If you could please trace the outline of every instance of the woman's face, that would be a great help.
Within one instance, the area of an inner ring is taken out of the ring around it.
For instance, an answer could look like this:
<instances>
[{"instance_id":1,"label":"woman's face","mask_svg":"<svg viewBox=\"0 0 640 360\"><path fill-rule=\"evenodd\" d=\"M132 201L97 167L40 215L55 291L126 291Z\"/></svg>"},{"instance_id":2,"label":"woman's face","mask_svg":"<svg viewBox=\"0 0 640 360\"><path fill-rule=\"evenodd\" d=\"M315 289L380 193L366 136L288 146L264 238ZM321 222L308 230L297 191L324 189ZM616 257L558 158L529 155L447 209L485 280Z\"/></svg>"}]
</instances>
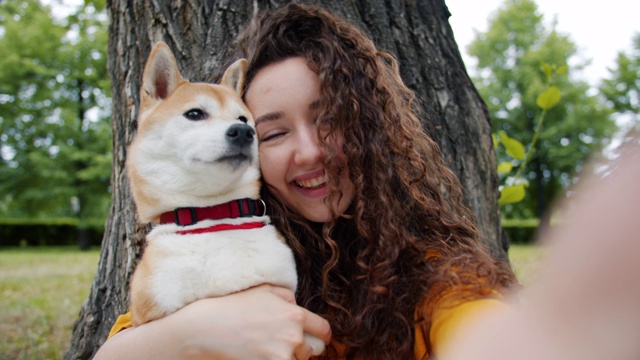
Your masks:
<instances>
[{"instance_id":1,"label":"woman's face","mask_svg":"<svg viewBox=\"0 0 640 360\"><path fill-rule=\"evenodd\" d=\"M289 207L295 210L308 220L316 222L325 222L331 219L331 212L324 200L330 192L325 180L325 170L321 161L323 152L319 144L316 120L320 110L320 81L318 75L309 68L302 57L294 57L266 66L258 72L248 87L245 98L247 105L255 118L260 150L260 161L262 176L269 189L285 202ZM340 180L340 189L343 196L332 205L341 215L354 198L354 186L348 177L348 172L344 170ZM343 139L337 139L335 145L340 146Z\"/></svg>"}]
</instances>

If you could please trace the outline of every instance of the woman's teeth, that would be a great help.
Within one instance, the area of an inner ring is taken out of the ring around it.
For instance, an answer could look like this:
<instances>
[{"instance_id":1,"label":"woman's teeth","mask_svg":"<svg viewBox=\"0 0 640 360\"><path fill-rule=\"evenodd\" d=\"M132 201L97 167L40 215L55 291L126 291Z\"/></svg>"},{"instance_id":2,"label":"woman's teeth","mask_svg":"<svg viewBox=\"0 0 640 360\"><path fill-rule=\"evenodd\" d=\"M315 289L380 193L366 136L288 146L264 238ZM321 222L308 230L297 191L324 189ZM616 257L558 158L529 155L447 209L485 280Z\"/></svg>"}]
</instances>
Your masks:
<instances>
[{"instance_id":1,"label":"woman's teeth","mask_svg":"<svg viewBox=\"0 0 640 360\"><path fill-rule=\"evenodd\" d=\"M324 175L316 178L304 180L296 180L295 182L298 187L305 188L312 188L317 187L324 184L325 183L325 179Z\"/></svg>"}]
</instances>

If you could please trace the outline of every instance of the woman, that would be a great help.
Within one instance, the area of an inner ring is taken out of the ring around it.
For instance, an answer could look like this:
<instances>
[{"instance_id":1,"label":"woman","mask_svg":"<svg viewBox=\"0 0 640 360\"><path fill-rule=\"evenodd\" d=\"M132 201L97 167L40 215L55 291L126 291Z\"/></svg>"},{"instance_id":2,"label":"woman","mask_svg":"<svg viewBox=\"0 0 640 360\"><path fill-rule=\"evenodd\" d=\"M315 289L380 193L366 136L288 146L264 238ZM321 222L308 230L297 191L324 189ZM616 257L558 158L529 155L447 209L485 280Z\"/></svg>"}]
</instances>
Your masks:
<instances>
[{"instance_id":1,"label":"woman","mask_svg":"<svg viewBox=\"0 0 640 360\"><path fill-rule=\"evenodd\" d=\"M463 204L462 189L455 175L443 164L437 144L423 133L412 92L402 83L394 57L378 50L356 27L321 8L292 4L258 17L239 37L239 55L249 60L245 99L256 120L264 185L262 195L271 210L270 215L295 252L300 281L294 305L285 290L265 286L224 297L197 302L168 317L120 334L108 341L100 353L113 355L148 350L166 356L173 351L190 350L210 357L308 359L310 351L301 341L303 329L328 341L330 332L333 337L325 356L329 358L395 359L426 358L437 352L469 315L500 304L498 293L516 281L508 265L495 262L480 245L472 213ZM131 346L141 339L152 339L149 349ZM265 319L265 310L256 311L256 306L267 306L275 318ZM286 331L278 328L277 320L285 322ZM254 348L237 349L242 341Z\"/></svg>"}]
</instances>

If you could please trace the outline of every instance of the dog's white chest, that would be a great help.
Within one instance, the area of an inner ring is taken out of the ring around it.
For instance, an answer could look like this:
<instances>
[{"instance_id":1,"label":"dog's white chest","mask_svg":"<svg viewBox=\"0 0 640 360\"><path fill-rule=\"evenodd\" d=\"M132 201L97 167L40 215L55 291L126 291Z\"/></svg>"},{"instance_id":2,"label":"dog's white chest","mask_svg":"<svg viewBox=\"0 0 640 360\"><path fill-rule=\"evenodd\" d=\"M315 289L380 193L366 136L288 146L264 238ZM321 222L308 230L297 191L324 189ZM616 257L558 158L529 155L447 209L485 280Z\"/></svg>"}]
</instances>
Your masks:
<instances>
[{"instance_id":1,"label":"dog's white chest","mask_svg":"<svg viewBox=\"0 0 640 360\"><path fill-rule=\"evenodd\" d=\"M145 254L153 258L153 271L151 277L151 290L160 307L170 311L174 311L198 299L225 295L264 283L268 283L289 288L295 291L297 280L295 264L291 250L279 239L273 226L265 226L257 229L182 235L153 230L148 237L149 242Z\"/></svg>"}]
</instances>

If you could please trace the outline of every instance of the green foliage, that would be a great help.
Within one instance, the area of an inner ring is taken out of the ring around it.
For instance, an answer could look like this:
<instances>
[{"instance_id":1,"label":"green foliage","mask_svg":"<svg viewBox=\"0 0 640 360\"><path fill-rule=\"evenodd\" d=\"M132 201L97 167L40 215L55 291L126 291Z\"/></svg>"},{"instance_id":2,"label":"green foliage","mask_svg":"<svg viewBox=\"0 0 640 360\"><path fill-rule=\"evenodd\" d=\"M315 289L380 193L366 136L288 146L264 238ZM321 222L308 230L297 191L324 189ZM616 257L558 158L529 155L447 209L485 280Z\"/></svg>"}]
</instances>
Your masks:
<instances>
[{"instance_id":1,"label":"green foliage","mask_svg":"<svg viewBox=\"0 0 640 360\"><path fill-rule=\"evenodd\" d=\"M46 246L79 245L82 249L91 246L100 246L102 240L104 229L104 219L86 219L81 222L77 217L62 217L58 218L48 217L46 218L0 218L0 248L24 246Z\"/></svg>"},{"instance_id":2,"label":"green foliage","mask_svg":"<svg viewBox=\"0 0 640 360\"><path fill-rule=\"evenodd\" d=\"M526 153L523 145L518 141L509 137L504 131L499 130L499 137L506 150L506 154L516 160L521 160L516 175L506 179L511 183L501 187L501 192L499 200L500 205L519 203L526 197L526 192L525 188L529 185L529 181L521 176L522 175L534 150L538 139L541 132L545 116L549 110L557 105L562 97L560 90L555 86L550 86L538 96L536 102L538 106L542 109L529 149ZM548 81L551 82L554 75L563 74L566 70L566 66L561 67L562 71L558 73L553 66L543 63L541 67L546 75ZM504 175L510 173L513 167L511 162L502 161L498 166L498 171L499 175Z\"/></svg>"},{"instance_id":3,"label":"green foliage","mask_svg":"<svg viewBox=\"0 0 640 360\"><path fill-rule=\"evenodd\" d=\"M107 19L104 11L98 13L90 2L65 20L53 18L49 7L34 0L14 1L0 2L0 46L6 55L0 58L0 142L1 150L0 175L0 216L37 217L54 217L65 216L83 219L106 217L109 201L108 191L111 159L110 97L106 65Z\"/></svg>"},{"instance_id":4,"label":"green foliage","mask_svg":"<svg viewBox=\"0 0 640 360\"><path fill-rule=\"evenodd\" d=\"M514 166L513 167L513 163L506 161L504 161L499 164L497 170L498 170L498 174L501 175L507 174L511 172Z\"/></svg>"},{"instance_id":5,"label":"green foliage","mask_svg":"<svg viewBox=\"0 0 640 360\"><path fill-rule=\"evenodd\" d=\"M528 164L519 177L508 182L509 173L500 174L506 185L518 185L530 195L515 205L504 203L502 210L514 218L544 217L546 206L572 183L590 154L601 147L616 129L610 109L595 96L587 83L577 77L583 65L575 60L576 47L569 37L552 29L546 29L535 2L531 0L506 0L501 7L491 16L488 31L478 34L468 49L469 54L477 59L477 70L474 82L490 111L493 131L504 146L497 148L498 163L512 162L515 169L524 162ZM525 146L528 159L519 160L513 155L521 156L521 151L514 151L515 143L502 136L502 132ZM543 119L544 126L537 130ZM500 170L506 170L506 166L502 165ZM571 69L565 66L571 62ZM536 151L530 151L533 144ZM553 84L548 82L553 76ZM521 190L513 190L521 194Z\"/></svg>"},{"instance_id":6,"label":"green foliage","mask_svg":"<svg viewBox=\"0 0 640 360\"><path fill-rule=\"evenodd\" d=\"M612 78L604 80L600 89L607 99L617 112L624 113L629 113L635 116L636 120L640 120L638 116L640 113L640 33L635 33L633 40L633 47L629 54L622 52L619 53L616 60L616 67L610 70Z\"/></svg>"},{"instance_id":7,"label":"green foliage","mask_svg":"<svg viewBox=\"0 0 640 360\"><path fill-rule=\"evenodd\" d=\"M562 96L560 91L556 86L552 86L539 95L535 103L544 111L548 110L554 107L560 100Z\"/></svg>"},{"instance_id":8,"label":"green foliage","mask_svg":"<svg viewBox=\"0 0 640 360\"><path fill-rule=\"evenodd\" d=\"M506 154L515 160L523 160L525 156L525 149L521 142L510 137L503 131L499 131L497 137L494 133L494 148L498 149L500 144L502 144L506 150ZM510 184L500 187L500 193L499 204L508 204L520 202L525 196L525 188L529 183L525 181L519 181L514 184L513 178L509 178ZM511 173L514 167L513 161L503 161L499 163L497 168L498 174L502 176Z\"/></svg>"},{"instance_id":9,"label":"green foliage","mask_svg":"<svg viewBox=\"0 0 640 360\"><path fill-rule=\"evenodd\" d=\"M505 131L500 130L498 133L500 141L504 146L506 150L506 154L517 160L523 160L525 155L525 149L521 142L515 139L509 137Z\"/></svg>"},{"instance_id":10,"label":"green foliage","mask_svg":"<svg viewBox=\"0 0 640 360\"><path fill-rule=\"evenodd\" d=\"M526 184L521 183L521 184L510 185L503 187L501 191L499 200L499 204L503 205L504 204L508 204L517 203L521 201L525 198L526 192L525 190Z\"/></svg>"},{"instance_id":11,"label":"green foliage","mask_svg":"<svg viewBox=\"0 0 640 360\"><path fill-rule=\"evenodd\" d=\"M30 217L26 218L7 217L5 218L0 218L0 227L7 226L71 226L76 227L83 226L95 228L97 230L101 230L104 225L104 219L100 218L87 219L81 223L79 219L75 217L57 217L35 218Z\"/></svg>"},{"instance_id":12,"label":"green foliage","mask_svg":"<svg viewBox=\"0 0 640 360\"><path fill-rule=\"evenodd\" d=\"M610 69L611 78L603 80L600 90L606 99L608 103L615 111L627 124L628 136L622 141L633 141L633 132L640 132L640 33L636 33L632 40L632 48L628 53L620 52L617 57L615 68Z\"/></svg>"}]
</instances>

